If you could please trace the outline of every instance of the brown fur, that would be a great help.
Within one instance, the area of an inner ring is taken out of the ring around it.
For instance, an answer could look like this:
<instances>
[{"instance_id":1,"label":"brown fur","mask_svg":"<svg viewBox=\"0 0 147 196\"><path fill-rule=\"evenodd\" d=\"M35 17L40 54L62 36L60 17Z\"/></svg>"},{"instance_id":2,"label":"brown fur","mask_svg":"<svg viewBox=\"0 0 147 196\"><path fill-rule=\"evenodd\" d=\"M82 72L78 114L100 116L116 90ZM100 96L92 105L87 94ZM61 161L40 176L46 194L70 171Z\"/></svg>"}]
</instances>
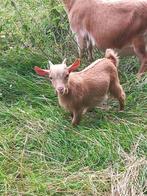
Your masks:
<instances>
[{"instance_id":1,"label":"brown fur","mask_svg":"<svg viewBox=\"0 0 147 196\"><path fill-rule=\"evenodd\" d=\"M147 1L143 0L124 0L120 1L120 0L116 3L107 2L102 0L62 0L65 6L66 11L67 11L70 24L72 31L76 34L77 42L79 46L79 54L81 58L84 48L88 48L89 54L89 58L92 59L92 48L95 46L101 49L112 48L121 49L125 48L130 45L132 45L136 54L139 58L141 62L141 66L139 70L139 75L147 71L147 53L145 47L145 34L147 31Z\"/></svg>"},{"instance_id":2,"label":"brown fur","mask_svg":"<svg viewBox=\"0 0 147 196\"><path fill-rule=\"evenodd\" d=\"M120 110L124 109L125 94L120 84L118 76L117 67L119 60L116 53L110 49L106 50L105 58L97 60L83 70L79 72L71 72L77 69L80 64L80 60L78 59L69 67L66 66L66 59L60 64L54 65L50 62L50 70L45 70L38 67L34 68L37 74L41 76L48 75L52 83L52 84L56 91L58 96L59 104L71 113L73 117L72 122L73 125L77 125L80 121L82 114L88 110L97 106L101 105L106 98L109 93L119 100Z\"/></svg>"},{"instance_id":3,"label":"brown fur","mask_svg":"<svg viewBox=\"0 0 147 196\"><path fill-rule=\"evenodd\" d=\"M115 65L118 63L118 59L114 53L114 52L110 50L108 54L107 50L106 57L108 58L100 59L97 63L97 61L91 65L90 65L84 70L80 72L76 72L72 73L69 75L68 84L68 93L63 95L58 94L59 104L67 110L70 111L73 116L72 124L75 125L79 123L81 118L82 114L88 110L102 103L105 98L109 92L117 99L118 99L120 106L120 110L124 110L124 106L125 94L120 84L118 76L117 69Z\"/></svg>"}]
</instances>

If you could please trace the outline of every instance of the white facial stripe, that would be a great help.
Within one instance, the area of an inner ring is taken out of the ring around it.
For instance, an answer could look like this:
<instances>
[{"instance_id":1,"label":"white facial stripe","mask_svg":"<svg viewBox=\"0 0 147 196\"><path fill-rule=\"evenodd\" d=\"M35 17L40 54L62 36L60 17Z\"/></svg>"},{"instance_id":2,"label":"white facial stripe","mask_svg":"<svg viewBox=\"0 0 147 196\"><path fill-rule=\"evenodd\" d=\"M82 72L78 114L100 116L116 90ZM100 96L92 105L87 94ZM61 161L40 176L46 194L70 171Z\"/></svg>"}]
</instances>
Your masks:
<instances>
[{"instance_id":1,"label":"white facial stripe","mask_svg":"<svg viewBox=\"0 0 147 196\"><path fill-rule=\"evenodd\" d=\"M52 74L57 76L58 74L59 76L63 75L64 71L65 73L66 65L64 64L58 64L54 65L50 68L51 76Z\"/></svg>"},{"instance_id":2,"label":"white facial stripe","mask_svg":"<svg viewBox=\"0 0 147 196\"><path fill-rule=\"evenodd\" d=\"M68 90L67 88L68 84L68 80L66 78L66 74L67 76L68 72L66 64L58 64L51 66L50 71L50 77L53 79L51 79L53 87L54 87L56 91L60 94L65 94Z\"/></svg>"}]
</instances>

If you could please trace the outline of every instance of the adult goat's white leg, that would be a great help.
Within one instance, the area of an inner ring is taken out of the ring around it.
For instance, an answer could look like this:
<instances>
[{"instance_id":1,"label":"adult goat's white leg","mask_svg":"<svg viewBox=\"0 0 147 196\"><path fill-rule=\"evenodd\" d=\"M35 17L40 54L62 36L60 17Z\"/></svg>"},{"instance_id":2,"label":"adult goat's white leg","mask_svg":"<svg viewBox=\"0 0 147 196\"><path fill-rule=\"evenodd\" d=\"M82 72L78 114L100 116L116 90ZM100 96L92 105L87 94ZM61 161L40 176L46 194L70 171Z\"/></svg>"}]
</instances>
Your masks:
<instances>
[{"instance_id":1,"label":"adult goat's white leg","mask_svg":"<svg viewBox=\"0 0 147 196\"><path fill-rule=\"evenodd\" d=\"M86 42L85 38L80 35L76 35L76 39L78 46L79 58L82 58L84 54L84 50L86 45Z\"/></svg>"}]
</instances>

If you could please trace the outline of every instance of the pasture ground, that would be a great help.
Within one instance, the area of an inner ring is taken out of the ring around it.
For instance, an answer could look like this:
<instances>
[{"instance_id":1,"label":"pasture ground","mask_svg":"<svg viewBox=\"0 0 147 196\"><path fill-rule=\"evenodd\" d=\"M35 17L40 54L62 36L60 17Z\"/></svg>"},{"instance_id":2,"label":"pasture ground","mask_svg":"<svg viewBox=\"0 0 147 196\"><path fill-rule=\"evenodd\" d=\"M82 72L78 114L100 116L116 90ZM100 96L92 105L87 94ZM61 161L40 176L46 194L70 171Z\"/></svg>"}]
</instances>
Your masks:
<instances>
[{"instance_id":1,"label":"pasture ground","mask_svg":"<svg viewBox=\"0 0 147 196\"><path fill-rule=\"evenodd\" d=\"M53 62L60 62L66 55L70 64L77 55L77 51L75 43L71 39L68 32L68 24L67 19L62 7L57 4L51 6L51 2L41 1L20 1L12 1L9 5L5 0L1 6L2 25L0 34L1 38L0 59L0 195L87 195L107 196L119 194L123 196L147 194L146 179L147 175L146 170L147 140L147 79L145 75L139 82L136 78L136 74L139 67L139 63L135 57L121 58L120 62L119 71L120 79L127 96L125 111L120 113L118 110L118 104L116 100L110 99L108 103L112 108L108 111L96 109L92 112L86 114L83 118L80 125L74 128L71 126L69 114L59 107L57 101L54 91L47 81L37 76L33 71L33 67L37 65L41 67L45 67L47 63L46 53L51 58ZM48 13L50 9L50 25L48 28ZM86 58L82 63L82 68L87 65ZM60 16L63 16L64 25L58 22L61 20ZM102 54L95 52L96 57L102 56ZM55 27L62 30L59 35ZM37 21L38 27L33 21ZM47 30L43 35L44 29Z\"/></svg>"}]
</instances>

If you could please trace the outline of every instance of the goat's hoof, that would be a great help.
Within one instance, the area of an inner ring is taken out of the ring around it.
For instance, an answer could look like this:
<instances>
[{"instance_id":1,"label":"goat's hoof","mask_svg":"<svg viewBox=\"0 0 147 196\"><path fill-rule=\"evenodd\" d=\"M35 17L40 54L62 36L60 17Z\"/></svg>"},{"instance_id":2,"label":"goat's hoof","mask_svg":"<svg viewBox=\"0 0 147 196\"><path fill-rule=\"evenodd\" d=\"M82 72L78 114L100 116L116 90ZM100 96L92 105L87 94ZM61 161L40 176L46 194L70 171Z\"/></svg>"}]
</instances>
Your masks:
<instances>
[{"instance_id":1,"label":"goat's hoof","mask_svg":"<svg viewBox=\"0 0 147 196\"><path fill-rule=\"evenodd\" d=\"M74 127L78 126L78 123L72 122L72 126Z\"/></svg>"},{"instance_id":2,"label":"goat's hoof","mask_svg":"<svg viewBox=\"0 0 147 196\"><path fill-rule=\"evenodd\" d=\"M72 126L74 126L74 127L78 125L80 121L73 120L72 122Z\"/></svg>"},{"instance_id":3,"label":"goat's hoof","mask_svg":"<svg viewBox=\"0 0 147 196\"><path fill-rule=\"evenodd\" d=\"M137 75L137 79L139 80L144 76L147 74L147 72L138 72Z\"/></svg>"},{"instance_id":4,"label":"goat's hoof","mask_svg":"<svg viewBox=\"0 0 147 196\"><path fill-rule=\"evenodd\" d=\"M124 112L124 109L119 109L119 112L122 113Z\"/></svg>"},{"instance_id":5,"label":"goat's hoof","mask_svg":"<svg viewBox=\"0 0 147 196\"><path fill-rule=\"evenodd\" d=\"M138 73L137 76L137 80L140 80L143 75L144 74Z\"/></svg>"}]
</instances>

